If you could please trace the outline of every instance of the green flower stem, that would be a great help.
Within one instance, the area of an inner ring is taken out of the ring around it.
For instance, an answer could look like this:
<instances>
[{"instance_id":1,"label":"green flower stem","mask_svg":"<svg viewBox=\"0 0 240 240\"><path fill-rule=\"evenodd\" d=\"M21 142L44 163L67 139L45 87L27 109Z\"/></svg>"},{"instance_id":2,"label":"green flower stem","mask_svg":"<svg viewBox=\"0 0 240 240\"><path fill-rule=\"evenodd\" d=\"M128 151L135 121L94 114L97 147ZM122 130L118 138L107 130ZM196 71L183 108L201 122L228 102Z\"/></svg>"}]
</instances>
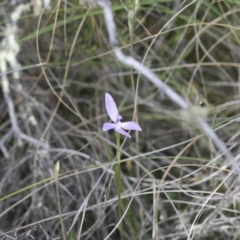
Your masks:
<instances>
[{"instance_id":1,"label":"green flower stem","mask_svg":"<svg viewBox=\"0 0 240 240\"><path fill-rule=\"evenodd\" d=\"M115 166L115 171L117 187L118 201L118 214L119 220L122 216L122 205L121 194L123 190L121 178L121 157L120 134L116 132L117 151L117 164ZM122 240L123 238L123 221L121 221L119 225L120 229L120 234Z\"/></svg>"}]
</instances>

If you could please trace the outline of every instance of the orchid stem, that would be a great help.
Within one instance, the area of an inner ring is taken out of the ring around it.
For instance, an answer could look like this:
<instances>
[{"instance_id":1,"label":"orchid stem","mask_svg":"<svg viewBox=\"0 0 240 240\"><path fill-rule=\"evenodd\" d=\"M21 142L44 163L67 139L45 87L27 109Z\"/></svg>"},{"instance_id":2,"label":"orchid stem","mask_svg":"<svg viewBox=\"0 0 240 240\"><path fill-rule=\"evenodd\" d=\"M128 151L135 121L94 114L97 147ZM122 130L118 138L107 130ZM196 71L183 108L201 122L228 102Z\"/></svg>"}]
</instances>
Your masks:
<instances>
[{"instance_id":1,"label":"orchid stem","mask_svg":"<svg viewBox=\"0 0 240 240\"><path fill-rule=\"evenodd\" d=\"M117 151L117 164L115 166L115 171L117 187L118 201L118 214L119 220L122 216L122 207L121 194L123 189L122 185L121 176L121 157L120 134L116 132ZM120 232L121 239L123 239L123 224L122 220L119 224Z\"/></svg>"}]
</instances>

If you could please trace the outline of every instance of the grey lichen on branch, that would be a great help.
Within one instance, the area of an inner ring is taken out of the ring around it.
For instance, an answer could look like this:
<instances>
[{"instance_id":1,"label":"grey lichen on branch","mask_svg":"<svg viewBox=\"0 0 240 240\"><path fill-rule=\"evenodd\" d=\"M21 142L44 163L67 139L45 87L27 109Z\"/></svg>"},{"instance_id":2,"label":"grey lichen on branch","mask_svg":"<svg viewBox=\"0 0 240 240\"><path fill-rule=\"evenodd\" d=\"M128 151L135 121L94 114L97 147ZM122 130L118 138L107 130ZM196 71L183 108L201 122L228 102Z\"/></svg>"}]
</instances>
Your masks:
<instances>
[{"instance_id":1,"label":"grey lichen on branch","mask_svg":"<svg viewBox=\"0 0 240 240\"><path fill-rule=\"evenodd\" d=\"M15 8L9 16L9 21L6 26L1 28L0 36L2 36L2 39L0 43L0 73L1 81L3 96L8 108L8 112L11 124L11 128L2 137L0 141L0 148L6 158L8 158L9 154L4 144L13 134L17 139L18 145L22 145L22 139L30 143L35 145L39 145L46 149L49 145L45 143L41 143L36 139L23 133L19 127L13 100L10 94L10 86L8 78L8 64L12 70L13 82L17 90L22 91L22 86L19 81L20 76L21 66L17 59L17 56L20 50L20 46L17 40L19 30L17 24L18 21L22 15L22 14L31 10L31 6L33 6L35 16L41 12L44 4L46 8L50 9L50 0L34 0L29 3L25 3L22 1L12 0L11 4L15 6ZM35 119L32 114L29 118L31 122L36 123ZM38 12L36 9L36 5L38 5ZM39 7L41 7L41 11L39 11Z\"/></svg>"}]
</instances>

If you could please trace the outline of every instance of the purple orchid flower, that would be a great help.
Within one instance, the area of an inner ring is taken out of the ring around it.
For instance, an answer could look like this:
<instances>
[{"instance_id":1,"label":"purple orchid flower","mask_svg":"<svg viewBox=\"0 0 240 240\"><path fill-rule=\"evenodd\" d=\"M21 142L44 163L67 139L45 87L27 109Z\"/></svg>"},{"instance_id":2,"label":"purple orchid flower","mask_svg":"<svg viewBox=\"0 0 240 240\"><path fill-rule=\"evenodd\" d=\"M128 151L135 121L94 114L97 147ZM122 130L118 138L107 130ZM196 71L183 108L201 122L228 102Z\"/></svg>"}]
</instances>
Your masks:
<instances>
[{"instance_id":1,"label":"purple orchid flower","mask_svg":"<svg viewBox=\"0 0 240 240\"><path fill-rule=\"evenodd\" d=\"M112 97L109 93L105 93L105 106L108 114L111 119L114 123L104 123L103 126L103 131L107 131L111 129L113 129L117 132L130 138L131 138L130 134L125 131L125 130L129 130L142 131L141 127L136 123L131 121L129 122L123 122L119 121L122 120L122 116L120 114L119 116L118 110L114 101Z\"/></svg>"}]
</instances>

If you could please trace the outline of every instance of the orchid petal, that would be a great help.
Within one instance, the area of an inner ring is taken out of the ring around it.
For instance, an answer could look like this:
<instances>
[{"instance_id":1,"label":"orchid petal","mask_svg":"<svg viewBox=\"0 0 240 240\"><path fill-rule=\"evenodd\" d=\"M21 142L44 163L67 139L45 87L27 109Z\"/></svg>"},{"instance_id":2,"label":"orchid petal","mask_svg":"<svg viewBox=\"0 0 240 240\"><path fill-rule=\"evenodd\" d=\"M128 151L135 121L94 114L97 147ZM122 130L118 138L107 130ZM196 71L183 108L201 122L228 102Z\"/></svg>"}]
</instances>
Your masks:
<instances>
[{"instance_id":1,"label":"orchid petal","mask_svg":"<svg viewBox=\"0 0 240 240\"><path fill-rule=\"evenodd\" d=\"M115 124L111 123L104 123L103 125L103 129L102 127L103 131L107 131L111 129L113 129L117 126Z\"/></svg>"},{"instance_id":2,"label":"orchid petal","mask_svg":"<svg viewBox=\"0 0 240 240\"><path fill-rule=\"evenodd\" d=\"M107 93L105 93L105 106L108 114L111 119L115 124L119 118L120 120L121 118L121 117L118 112L118 110L114 101L111 95Z\"/></svg>"},{"instance_id":3,"label":"orchid petal","mask_svg":"<svg viewBox=\"0 0 240 240\"><path fill-rule=\"evenodd\" d=\"M139 124L136 123L131 121L132 122L124 122L120 124L122 125L120 125L123 129L127 130L131 130L142 131L141 126L140 128Z\"/></svg>"},{"instance_id":4,"label":"orchid petal","mask_svg":"<svg viewBox=\"0 0 240 240\"><path fill-rule=\"evenodd\" d=\"M116 123L122 120L122 117L119 113L117 116L116 122L115 120Z\"/></svg>"},{"instance_id":5,"label":"orchid petal","mask_svg":"<svg viewBox=\"0 0 240 240\"><path fill-rule=\"evenodd\" d=\"M115 131L130 138L131 138L130 134L129 134L120 127L115 125Z\"/></svg>"}]
</instances>

